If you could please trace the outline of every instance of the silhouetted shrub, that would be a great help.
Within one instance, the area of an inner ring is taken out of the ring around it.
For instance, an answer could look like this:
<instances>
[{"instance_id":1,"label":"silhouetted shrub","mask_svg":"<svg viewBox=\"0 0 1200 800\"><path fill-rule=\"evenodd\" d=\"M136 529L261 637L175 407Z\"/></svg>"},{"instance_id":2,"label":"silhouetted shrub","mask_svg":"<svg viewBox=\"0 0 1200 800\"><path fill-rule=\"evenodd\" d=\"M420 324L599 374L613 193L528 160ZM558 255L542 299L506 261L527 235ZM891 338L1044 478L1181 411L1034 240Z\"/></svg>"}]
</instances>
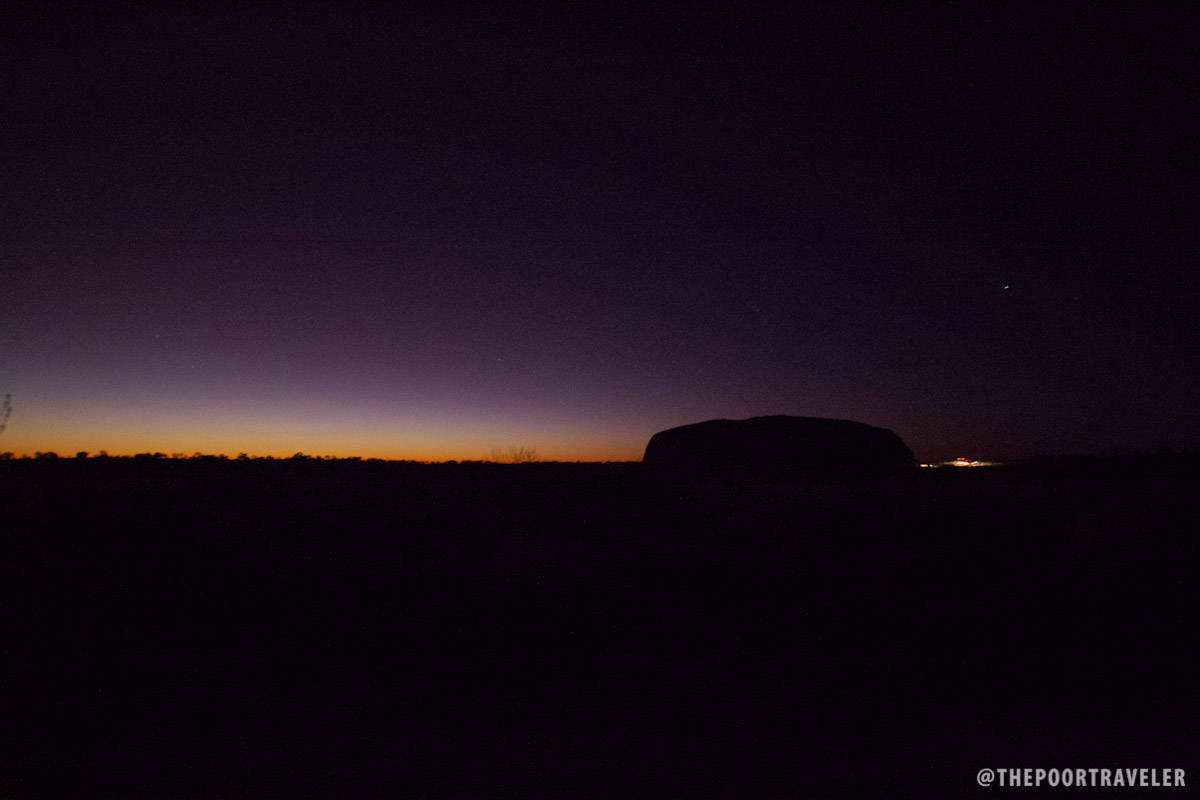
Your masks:
<instances>
[{"instance_id":1,"label":"silhouetted shrub","mask_svg":"<svg viewBox=\"0 0 1200 800\"><path fill-rule=\"evenodd\" d=\"M491 460L496 463L501 463L516 464L537 462L538 460L536 448L528 447L519 447L502 451L498 448L493 448L491 454Z\"/></svg>"}]
</instances>

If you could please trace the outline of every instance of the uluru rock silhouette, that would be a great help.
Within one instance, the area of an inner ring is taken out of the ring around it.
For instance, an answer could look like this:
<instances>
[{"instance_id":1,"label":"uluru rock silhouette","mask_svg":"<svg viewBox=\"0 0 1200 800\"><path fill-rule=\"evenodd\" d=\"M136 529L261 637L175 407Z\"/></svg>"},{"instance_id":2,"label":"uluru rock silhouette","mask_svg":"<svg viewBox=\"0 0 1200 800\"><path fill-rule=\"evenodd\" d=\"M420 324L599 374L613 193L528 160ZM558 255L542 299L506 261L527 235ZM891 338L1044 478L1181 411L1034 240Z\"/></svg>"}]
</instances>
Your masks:
<instances>
[{"instance_id":1,"label":"uluru rock silhouette","mask_svg":"<svg viewBox=\"0 0 1200 800\"><path fill-rule=\"evenodd\" d=\"M735 473L750 475L837 475L841 476L880 475L914 466L914 455L900 437L891 430L848 420L782 415L773 415L739 420L717 419L671 428L654 434L649 441L643 459L644 464L657 470L684 474Z\"/></svg>"}]
</instances>

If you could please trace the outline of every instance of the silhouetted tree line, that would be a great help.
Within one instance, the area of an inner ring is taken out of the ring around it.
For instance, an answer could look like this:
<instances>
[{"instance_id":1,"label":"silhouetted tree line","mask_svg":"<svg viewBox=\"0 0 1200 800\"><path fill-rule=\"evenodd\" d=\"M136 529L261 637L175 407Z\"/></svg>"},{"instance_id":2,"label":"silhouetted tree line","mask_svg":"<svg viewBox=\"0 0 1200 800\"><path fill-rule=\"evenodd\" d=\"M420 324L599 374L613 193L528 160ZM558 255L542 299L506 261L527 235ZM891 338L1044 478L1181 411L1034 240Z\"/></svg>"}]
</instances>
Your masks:
<instances>
[{"instance_id":1,"label":"silhouetted tree line","mask_svg":"<svg viewBox=\"0 0 1200 800\"><path fill-rule=\"evenodd\" d=\"M105 461L126 461L147 462L155 461L244 462L311 462L357 464L396 464L430 466L464 466L477 465L512 466L593 463L637 463L621 461L589 462L576 461L538 460L534 449L521 449L492 459L429 461L431 460L367 458L357 456L339 457L328 455L311 455L298 452L289 457L253 456L243 452L232 458L225 453L211 454L196 452L190 455L179 453L147 452L128 455L113 456L102 450L94 454L89 451L77 451L74 455L74 460ZM59 460L60 456L54 451L35 451L33 455L26 454L16 455L13 451L0 452L0 460Z\"/></svg>"}]
</instances>

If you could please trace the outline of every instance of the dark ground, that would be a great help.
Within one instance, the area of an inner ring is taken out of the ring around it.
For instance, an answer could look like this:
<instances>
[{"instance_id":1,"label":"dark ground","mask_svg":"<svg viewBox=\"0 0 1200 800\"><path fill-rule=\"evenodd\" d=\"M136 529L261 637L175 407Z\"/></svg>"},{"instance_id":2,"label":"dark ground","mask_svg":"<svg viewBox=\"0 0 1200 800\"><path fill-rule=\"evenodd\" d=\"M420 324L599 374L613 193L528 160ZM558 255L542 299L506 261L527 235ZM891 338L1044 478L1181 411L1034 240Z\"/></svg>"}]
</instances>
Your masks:
<instances>
[{"instance_id":1,"label":"dark ground","mask_svg":"<svg viewBox=\"0 0 1200 800\"><path fill-rule=\"evenodd\" d=\"M644 473L640 465L417 465L358 462L107 459L0 462L4 714L2 797L102 796L677 797L964 797L1035 791L976 787L980 767L1180 767L1200 786L1197 656L1199 472L1191 459L1063 461L996 469L930 470L868 482L669 483ZM1073 796L1136 790L1056 790ZM1145 792L1188 797L1192 789Z\"/></svg>"}]
</instances>

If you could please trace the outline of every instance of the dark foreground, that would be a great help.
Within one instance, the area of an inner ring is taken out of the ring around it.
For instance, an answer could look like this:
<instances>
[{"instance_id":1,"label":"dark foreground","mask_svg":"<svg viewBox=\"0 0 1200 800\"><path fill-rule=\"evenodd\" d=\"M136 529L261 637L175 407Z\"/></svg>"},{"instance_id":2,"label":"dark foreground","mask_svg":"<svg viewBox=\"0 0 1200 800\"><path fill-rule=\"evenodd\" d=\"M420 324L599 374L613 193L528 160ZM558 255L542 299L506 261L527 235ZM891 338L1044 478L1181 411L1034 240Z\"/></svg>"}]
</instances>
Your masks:
<instances>
[{"instance_id":1,"label":"dark foreground","mask_svg":"<svg viewBox=\"0 0 1200 800\"><path fill-rule=\"evenodd\" d=\"M1038 792L975 785L982 767L1176 767L1188 770L1188 789L1142 791L1155 796L1190 796L1200 784L1198 480L1193 462L1178 459L918 473L868 482L670 484L644 475L639 465L424 466L341 462L117 461L1 462L4 727L0 796L776 797L961 797ZM1141 795L1134 790L1057 790L1050 796Z\"/></svg>"}]
</instances>

